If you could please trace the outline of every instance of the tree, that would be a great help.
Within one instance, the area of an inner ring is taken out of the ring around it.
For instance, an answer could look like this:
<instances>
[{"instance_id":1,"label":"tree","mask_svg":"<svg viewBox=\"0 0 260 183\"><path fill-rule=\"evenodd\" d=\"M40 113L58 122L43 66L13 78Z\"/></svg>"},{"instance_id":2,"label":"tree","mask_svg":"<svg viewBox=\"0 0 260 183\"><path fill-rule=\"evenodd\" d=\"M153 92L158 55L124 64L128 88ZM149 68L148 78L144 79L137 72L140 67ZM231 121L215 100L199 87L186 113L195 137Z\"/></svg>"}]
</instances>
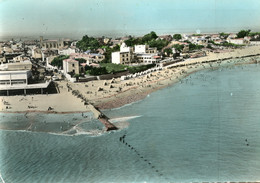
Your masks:
<instances>
[{"instance_id":1,"label":"tree","mask_svg":"<svg viewBox=\"0 0 260 183\"><path fill-rule=\"evenodd\" d=\"M169 55L173 54L172 49L171 48L167 48L163 50L165 51L164 52L166 56L171 56Z\"/></svg>"},{"instance_id":2,"label":"tree","mask_svg":"<svg viewBox=\"0 0 260 183\"><path fill-rule=\"evenodd\" d=\"M242 30L237 33L237 38L243 38L249 35L249 34L251 30Z\"/></svg>"},{"instance_id":3,"label":"tree","mask_svg":"<svg viewBox=\"0 0 260 183\"><path fill-rule=\"evenodd\" d=\"M104 54L105 55L105 59L101 62L106 63L111 63L111 53L114 52L119 51L120 50L120 46L118 45L114 46L113 48L107 47L104 49L106 50Z\"/></svg>"},{"instance_id":4,"label":"tree","mask_svg":"<svg viewBox=\"0 0 260 183\"><path fill-rule=\"evenodd\" d=\"M182 39L182 38L181 34L174 34L173 37L173 39L177 40L177 41L181 39Z\"/></svg>"},{"instance_id":5,"label":"tree","mask_svg":"<svg viewBox=\"0 0 260 183\"><path fill-rule=\"evenodd\" d=\"M222 32L220 33L219 34L219 35L221 38L225 39L230 35L223 32Z\"/></svg>"},{"instance_id":6,"label":"tree","mask_svg":"<svg viewBox=\"0 0 260 183\"><path fill-rule=\"evenodd\" d=\"M92 50L94 50L100 48L101 46L98 40L93 37L89 37L86 35L84 36L83 36L81 40L77 42L76 47L83 51Z\"/></svg>"},{"instance_id":7,"label":"tree","mask_svg":"<svg viewBox=\"0 0 260 183\"><path fill-rule=\"evenodd\" d=\"M154 40L158 38L158 37L154 31L151 31L150 33L143 36L142 41L144 43L146 43L152 40Z\"/></svg>"},{"instance_id":8,"label":"tree","mask_svg":"<svg viewBox=\"0 0 260 183\"><path fill-rule=\"evenodd\" d=\"M184 47L184 45L176 44L175 44L171 47L176 48L174 49L180 52L182 52L182 51Z\"/></svg>"},{"instance_id":9,"label":"tree","mask_svg":"<svg viewBox=\"0 0 260 183\"><path fill-rule=\"evenodd\" d=\"M165 40L158 39L158 40L153 39L147 42L147 44L151 47L155 47L159 50L161 50L161 49L169 44L169 41Z\"/></svg>"},{"instance_id":10,"label":"tree","mask_svg":"<svg viewBox=\"0 0 260 183\"><path fill-rule=\"evenodd\" d=\"M64 59L68 59L70 57L67 55L60 55L56 57L55 57L51 63L51 65L56 66L59 68L62 68L63 66L63 61Z\"/></svg>"}]
</instances>

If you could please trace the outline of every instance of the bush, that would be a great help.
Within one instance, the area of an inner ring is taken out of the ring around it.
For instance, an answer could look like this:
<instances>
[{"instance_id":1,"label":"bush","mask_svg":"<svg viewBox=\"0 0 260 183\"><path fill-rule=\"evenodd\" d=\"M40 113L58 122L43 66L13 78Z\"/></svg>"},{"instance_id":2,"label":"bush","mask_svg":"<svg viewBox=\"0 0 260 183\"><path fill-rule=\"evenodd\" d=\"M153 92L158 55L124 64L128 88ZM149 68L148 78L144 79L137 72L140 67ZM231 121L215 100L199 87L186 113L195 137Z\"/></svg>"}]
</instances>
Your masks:
<instances>
[{"instance_id":1,"label":"bush","mask_svg":"<svg viewBox=\"0 0 260 183\"><path fill-rule=\"evenodd\" d=\"M134 74L135 73L144 71L151 68L155 66L155 64L150 64L146 65L134 66L130 67L129 65L128 69L130 73Z\"/></svg>"},{"instance_id":2,"label":"bush","mask_svg":"<svg viewBox=\"0 0 260 183\"><path fill-rule=\"evenodd\" d=\"M86 71L86 74L91 75L99 75L108 74L108 73L105 67L101 67L99 68L87 66L85 67Z\"/></svg>"},{"instance_id":3,"label":"bush","mask_svg":"<svg viewBox=\"0 0 260 183\"><path fill-rule=\"evenodd\" d=\"M63 68L63 60L67 59L70 57L67 55L60 55L56 57L55 57L51 63L51 65L56 66L59 68Z\"/></svg>"}]
</instances>

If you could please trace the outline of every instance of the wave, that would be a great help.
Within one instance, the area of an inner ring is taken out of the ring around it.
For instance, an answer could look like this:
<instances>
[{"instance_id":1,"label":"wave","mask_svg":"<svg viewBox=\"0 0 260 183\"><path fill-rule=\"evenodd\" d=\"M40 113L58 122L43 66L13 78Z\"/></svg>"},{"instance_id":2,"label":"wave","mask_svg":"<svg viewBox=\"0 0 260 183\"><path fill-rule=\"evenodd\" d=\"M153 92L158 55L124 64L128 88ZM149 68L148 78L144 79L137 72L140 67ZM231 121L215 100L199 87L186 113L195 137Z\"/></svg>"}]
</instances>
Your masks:
<instances>
[{"instance_id":1,"label":"wave","mask_svg":"<svg viewBox=\"0 0 260 183\"><path fill-rule=\"evenodd\" d=\"M140 116L125 116L127 117L123 117L113 118L108 121L115 123L118 122L126 121L137 118L142 117Z\"/></svg>"}]
</instances>

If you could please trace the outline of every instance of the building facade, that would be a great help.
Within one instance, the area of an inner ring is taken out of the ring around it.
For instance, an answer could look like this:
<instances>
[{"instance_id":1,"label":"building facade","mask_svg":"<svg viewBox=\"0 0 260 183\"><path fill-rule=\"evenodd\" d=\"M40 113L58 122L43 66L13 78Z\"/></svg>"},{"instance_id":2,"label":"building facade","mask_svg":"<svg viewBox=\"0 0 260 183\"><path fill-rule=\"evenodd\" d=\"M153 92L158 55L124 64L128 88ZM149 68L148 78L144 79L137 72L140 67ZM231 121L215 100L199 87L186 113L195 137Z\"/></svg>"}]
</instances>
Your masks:
<instances>
[{"instance_id":1,"label":"building facade","mask_svg":"<svg viewBox=\"0 0 260 183\"><path fill-rule=\"evenodd\" d=\"M152 64L159 63L160 60L161 62L161 57L156 54L152 54L147 53L143 54L137 54L136 57L139 63L148 64Z\"/></svg>"},{"instance_id":2,"label":"building facade","mask_svg":"<svg viewBox=\"0 0 260 183\"><path fill-rule=\"evenodd\" d=\"M71 73L75 74L79 74L79 62L73 59L66 59L64 60L63 61L63 70L65 74Z\"/></svg>"},{"instance_id":3,"label":"building facade","mask_svg":"<svg viewBox=\"0 0 260 183\"><path fill-rule=\"evenodd\" d=\"M112 63L117 64L131 64L133 61L133 54L130 52L113 52L112 55Z\"/></svg>"}]
</instances>

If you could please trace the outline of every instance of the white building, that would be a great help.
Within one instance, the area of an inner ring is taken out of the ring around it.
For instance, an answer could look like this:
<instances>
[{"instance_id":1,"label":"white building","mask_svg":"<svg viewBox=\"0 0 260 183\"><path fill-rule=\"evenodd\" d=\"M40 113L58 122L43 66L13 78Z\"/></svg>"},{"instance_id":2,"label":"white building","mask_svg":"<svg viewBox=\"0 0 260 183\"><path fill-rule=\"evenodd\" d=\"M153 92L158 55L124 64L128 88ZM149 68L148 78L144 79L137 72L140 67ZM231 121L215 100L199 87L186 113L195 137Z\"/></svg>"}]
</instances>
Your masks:
<instances>
[{"instance_id":1,"label":"white building","mask_svg":"<svg viewBox=\"0 0 260 183\"><path fill-rule=\"evenodd\" d=\"M121 47L120 45L120 51L116 52L113 52L111 53L112 63L119 64L128 64L132 63L134 57L133 53L133 49L132 47L128 47L125 43L122 43Z\"/></svg>"},{"instance_id":2,"label":"white building","mask_svg":"<svg viewBox=\"0 0 260 183\"><path fill-rule=\"evenodd\" d=\"M133 48L132 47L128 47L125 43L122 43L121 47L120 45L120 52L133 52Z\"/></svg>"},{"instance_id":3,"label":"white building","mask_svg":"<svg viewBox=\"0 0 260 183\"><path fill-rule=\"evenodd\" d=\"M58 52L59 55L69 55L73 53L76 53L76 49L72 48L68 48L66 49L60 49Z\"/></svg>"},{"instance_id":4,"label":"white building","mask_svg":"<svg viewBox=\"0 0 260 183\"><path fill-rule=\"evenodd\" d=\"M131 63L133 58L133 54L130 52L122 52L118 51L120 52L112 52L112 63L119 64L129 64Z\"/></svg>"},{"instance_id":5,"label":"white building","mask_svg":"<svg viewBox=\"0 0 260 183\"><path fill-rule=\"evenodd\" d=\"M6 91L8 96L9 95L9 91L18 90L23 90L25 95L26 94L26 90L31 89L41 89L41 93L43 93L43 89L45 89L48 87L50 82L41 83L33 84L29 84L28 80L29 80L32 75L31 71L32 65L30 61L24 61L26 62L9 63L0 65L0 91Z\"/></svg>"},{"instance_id":6,"label":"white building","mask_svg":"<svg viewBox=\"0 0 260 183\"><path fill-rule=\"evenodd\" d=\"M235 39L228 39L228 42L231 43L240 45L244 44L244 38L237 38Z\"/></svg>"},{"instance_id":7,"label":"white building","mask_svg":"<svg viewBox=\"0 0 260 183\"><path fill-rule=\"evenodd\" d=\"M149 53L157 53L157 48L150 48L149 45L135 45L134 49L134 53L138 54Z\"/></svg>"},{"instance_id":8,"label":"white building","mask_svg":"<svg viewBox=\"0 0 260 183\"><path fill-rule=\"evenodd\" d=\"M27 85L28 83L28 78L31 77L31 71L27 70L21 70L19 71L0 71L0 85L10 85L10 86L18 84L21 85Z\"/></svg>"},{"instance_id":9,"label":"white building","mask_svg":"<svg viewBox=\"0 0 260 183\"><path fill-rule=\"evenodd\" d=\"M143 54L137 54L136 56L138 60L140 63L149 64L153 64L158 63L161 59L161 57L156 54L150 54L147 53Z\"/></svg>"}]
</instances>

